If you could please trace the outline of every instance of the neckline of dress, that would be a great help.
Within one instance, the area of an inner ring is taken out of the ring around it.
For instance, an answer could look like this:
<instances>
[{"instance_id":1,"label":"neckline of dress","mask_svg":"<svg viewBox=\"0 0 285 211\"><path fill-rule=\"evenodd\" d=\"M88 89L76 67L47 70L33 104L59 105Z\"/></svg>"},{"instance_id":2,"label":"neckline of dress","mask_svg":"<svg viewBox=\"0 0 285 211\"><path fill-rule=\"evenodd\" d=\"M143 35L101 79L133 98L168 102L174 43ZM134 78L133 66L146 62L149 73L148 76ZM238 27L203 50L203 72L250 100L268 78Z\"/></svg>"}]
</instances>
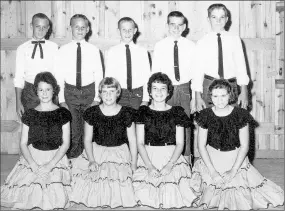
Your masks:
<instances>
[{"instance_id":1,"label":"neckline of dress","mask_svg":"<svg viewBox=\"0 0 285 211\"><path fill-rule=\"evenodd\" d=\"M215 115L213 116L224 118L222 117L227 117L231 115L234 111L236 108L235 106L234 106L231 112L228 114L224 116L220 116L216 115L212 108L210 108L211 112Z\"/></svg>"},{"instance_id":2,"label":"neckline of dress","mask_svg":"<svg viewBox=\"0 0 285 211\"><path fill-rule=\"evenodd\" d=\"M104 114L99 105L98 104L98 108L102 116L103 115L105 117L115 117L119 115L123 109L123 107L122 105L118 113L117 114L108 116Z\"/></svg>"}]
</instances>

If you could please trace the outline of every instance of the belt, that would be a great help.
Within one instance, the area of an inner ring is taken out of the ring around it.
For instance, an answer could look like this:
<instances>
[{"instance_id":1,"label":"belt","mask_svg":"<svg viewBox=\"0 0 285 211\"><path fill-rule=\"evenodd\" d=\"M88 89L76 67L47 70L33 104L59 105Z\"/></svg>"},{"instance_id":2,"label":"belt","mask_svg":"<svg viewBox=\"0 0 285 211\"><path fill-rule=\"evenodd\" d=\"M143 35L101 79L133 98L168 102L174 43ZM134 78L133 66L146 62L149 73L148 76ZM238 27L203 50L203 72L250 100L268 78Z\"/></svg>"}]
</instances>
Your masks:
<instances>
[{"instance_id":1,"label":"belt","mask_svg":"<svg viewBox=\"0 0 285 211\"><path fill-rule=\"evenodd\" d=\"M204 78L209 80L213 80L218 79L211 76L205 74L204 77ZM237 82L236 81L236 77L231 77L233 78L225 79L226 80L231 83Z\"/></svg>"},{"instance_id":2,"label":"belt","mask_svg":"<svg viewBox=\"0 0 285 211\"><path fill-rule=\"evenodd\" d=\"M65 88L71 91L80 91L85 89L92 88L93 87L95 83L94 82L85 86L83 86L82 85L81 90L77 89L77 87L73 85L66 83L65 84Z\"/></svg>"},{"instance_id":3,"label":"belt","mask_svg":"<svg viewBox=\"0 0 285 211\"><path fill-rule=\"evenodd\" d=\"M147 143L144 145L155 146L165 146L172 145L176 145L176 143L175 142L169 143L149 143L151 142Z\"/></svg>"}]
</instances>

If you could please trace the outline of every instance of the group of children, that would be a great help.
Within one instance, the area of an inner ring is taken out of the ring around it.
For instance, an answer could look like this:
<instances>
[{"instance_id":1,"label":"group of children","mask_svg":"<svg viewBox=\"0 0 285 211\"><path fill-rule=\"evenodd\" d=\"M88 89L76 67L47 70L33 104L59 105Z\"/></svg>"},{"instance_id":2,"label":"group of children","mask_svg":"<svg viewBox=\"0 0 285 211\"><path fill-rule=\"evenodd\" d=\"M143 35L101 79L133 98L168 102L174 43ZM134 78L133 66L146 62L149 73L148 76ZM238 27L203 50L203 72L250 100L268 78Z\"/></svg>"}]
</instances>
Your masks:
<instances>
[{"instance_id":1,"label":"group of children","mask_svg":"<svg viewBox=\"0 0 285 211\"><path fill-rule=\"evenodd\" d=\"M175 208L194 207L243 210L266 208L270 205L275 207L284 204L284 192L279 186L262 176L249 162L247 156L249 141L248 126L256 122L246 109L248 103L246 86L249 80L246 71L240 38L225 31L224 27L228 20L227 8L222 4L213 4L208 9L208 16L212 31L195 44L191 41L181 36L186 27L186 19L180 11L172 11L167 18L169 35L154 46L153 63L151 68L147 50L132 41L138 30L134 21L128 17L121 18L118 23L118 28L121 38L121 43L109 49L106 56L106 70L104 78L99 49L85 40L85 36L90 31L88 20L84 15L76 14L70 20L73 41L57 49L56 43L43 39L49 28L49 18L41 13L34 15L32 21L33 39L21 45L17 51L15 82L17 112L22 119L23 127L20 148L23 153L1 188L1 206L23 209L39 208L44 209L65 209L75 204L83 204L88 207L133 207L141 205L156 208ZM195 119L198 125L198 147L201 156L191 168L190 158L190 130L193 124L190 118L190 113L195 113Z\"/></svg>"}]
</instances>

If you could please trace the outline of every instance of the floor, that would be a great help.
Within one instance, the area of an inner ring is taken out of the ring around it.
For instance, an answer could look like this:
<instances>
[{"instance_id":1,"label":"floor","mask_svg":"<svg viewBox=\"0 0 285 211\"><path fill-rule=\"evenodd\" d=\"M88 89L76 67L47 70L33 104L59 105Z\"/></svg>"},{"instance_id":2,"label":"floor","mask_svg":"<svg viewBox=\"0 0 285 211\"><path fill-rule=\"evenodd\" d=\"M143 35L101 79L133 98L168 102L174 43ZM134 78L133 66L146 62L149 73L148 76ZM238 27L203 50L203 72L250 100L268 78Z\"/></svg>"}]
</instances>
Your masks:
<instances>
[{"instance_id":1,"label":"floor","mask_svg":"<svg viewBox=\"0 0 285 211\"><path fill-rule=\"evenodd\" d=\"M253 161L253 165L260 171L262 175L271 180L283 188L282 189L284 190L284 159L257 159ZM19 156L17 155L9 155L3 154L5 155L1 155L1 186L3 183L7 176L14 166ZM75 205L68 209L66 210L101 210L102 208L93 209L87 208L83 205ZM116 210L150 210L153 208L143 207L139 207L135 208L126 209L120 208L116 208ZM276 208L270 208L270 210L284 210L284 206ZM184 208L186 209L181 209L184 210L195 210L197 209ZM8 210L7 208L1 207L0 211L1 210ZM107 210L109 209L108 207Z\"/></svg>"}]
</instances>

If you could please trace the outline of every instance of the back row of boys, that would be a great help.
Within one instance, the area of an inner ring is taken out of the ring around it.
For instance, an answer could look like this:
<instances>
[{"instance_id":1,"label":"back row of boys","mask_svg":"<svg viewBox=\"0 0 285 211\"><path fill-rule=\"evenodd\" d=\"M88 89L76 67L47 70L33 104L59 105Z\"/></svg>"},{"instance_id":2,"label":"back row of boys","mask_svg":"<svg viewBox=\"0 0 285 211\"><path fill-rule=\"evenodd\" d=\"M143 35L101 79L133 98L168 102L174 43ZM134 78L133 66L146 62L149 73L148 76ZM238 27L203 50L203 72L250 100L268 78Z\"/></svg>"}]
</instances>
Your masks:
<instances>
[{"instance_id":1,"label":"back row of boys","mask_svg":"<svg viewBox=\"0 0 285 211\"><path fill-rule=\"evenodd\" d=\"M248 102L247 85L249 81L246 68L242 46L240 38L225 31L225 26L228 20L228 9L222 4L213 4L208 9L208 19L212 30L195 44L190 40L181 36L186 27L185 18L181 12L177 11L170 12L167 18L168 30L168 36L155 44L152 68L150 64L147 50L135 44L133 38L137 31L135 22L130 17L125 17L119 20L118 27L121 38L121 43L108 49L106 57L106 69L105 76L110 76L116 78L122 86L122 95L119 102L122 105L130 106L136 109L141 105L148 105L149 99L147 88L147 82L152 72L164 72L170 77L174 86L174 94L167 104L174 105L179 105L183 107L188 116L195 111L199 111L208 106L206 93L209 83L216 78L223 78L228 79L235 89L239 91L238 105L246 109ZM47 71L53 72L61 88L59 95L59 104L69 109L72 115L71 132L71 146L67 153L69 159L78 157L83 152L83 113L87 107L99 104L98 90L97 86L103 77L103 71L99 48L85 41L85 36L90 31L88 19L84 15L76 14L71 18L70 23L72 34L72 41L58 48L57 44L45 39L50 26L48 17L41 12L33 16L31 26L33 33L33 38L18 47L16 58L16 72L14 82L16 93L16 106L17 112L20 117L26 109L37 107L38 99L33 89L34 79L38 72ZM190 148L190 131L186 131L186 138L184 156L189 162ZM192 91L195 96L191 101Z\"/></svg>"}]
</instances>

